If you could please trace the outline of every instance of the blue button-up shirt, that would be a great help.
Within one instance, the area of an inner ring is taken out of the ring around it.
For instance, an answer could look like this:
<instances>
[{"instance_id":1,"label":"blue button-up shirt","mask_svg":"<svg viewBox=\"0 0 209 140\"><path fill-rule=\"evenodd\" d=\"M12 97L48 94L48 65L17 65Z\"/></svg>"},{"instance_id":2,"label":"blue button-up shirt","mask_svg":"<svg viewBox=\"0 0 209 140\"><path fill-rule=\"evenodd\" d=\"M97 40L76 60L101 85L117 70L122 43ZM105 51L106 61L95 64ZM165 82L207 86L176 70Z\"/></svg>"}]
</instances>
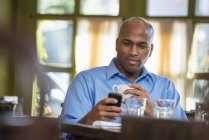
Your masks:
<instances>
[{"instance_id":1,"label":"blue button-up shirt","mask_svg":"<svg viewBox=\"0 0 209 140\"><path fill-rule=\"evenodd\" d=\"M95 107L98 102L103 99L108 97L108 93L113 91L112 90L113 85L126 84L130 84L131 82L125 75L119 72L114 63L114 58L108 66L98 67L88 70L79 73L72 82L69 87L65 99L60 119L62 123L71 123L78 122L82 118ZM144 66L142 73L134 82L135 84L139 84L148 92L150 99L153 104L156 99L174 99L176 102L176 109L174 115L175 119L183 120L187 120L185 113L180 105L180 98L179 94L171 81L167 78L148 72ZM126 104L122 103L121 107L125 110L125 105ZM113 121L120 121L120 118Z\"/></svg>"}]
</instances>

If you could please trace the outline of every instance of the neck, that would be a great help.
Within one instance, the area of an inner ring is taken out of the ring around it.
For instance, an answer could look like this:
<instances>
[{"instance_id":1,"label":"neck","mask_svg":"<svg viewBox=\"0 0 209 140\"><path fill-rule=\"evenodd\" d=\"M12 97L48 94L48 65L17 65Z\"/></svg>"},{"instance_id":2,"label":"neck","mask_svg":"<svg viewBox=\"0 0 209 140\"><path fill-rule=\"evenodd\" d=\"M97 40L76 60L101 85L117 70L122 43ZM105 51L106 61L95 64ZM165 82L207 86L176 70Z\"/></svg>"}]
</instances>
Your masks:
<instances>
[{"instance_id":1,"label":"neck","mask_svg":"<svg viewBox=\"0 0 209 140\"><path fill-rule=\"evenodd\" d=\"M132 83L141 75L143 67L142 69L141 67L138 71L134 72L129 72L127 71L123 68L121 66L117 61L116 59L115 64L120 73L123 73Z\"/></svg>"},{"instance_id":2,"label":"neck","mask_svg":"<svg viewBox=\"0 0 209 140\"><path fill-rule=\"evenodd\" d=\"M140 71L132 73L126 72L124 74L132 83L141 75L142 71L143 70L138 70Z\"/></svg>"}]
</instances>

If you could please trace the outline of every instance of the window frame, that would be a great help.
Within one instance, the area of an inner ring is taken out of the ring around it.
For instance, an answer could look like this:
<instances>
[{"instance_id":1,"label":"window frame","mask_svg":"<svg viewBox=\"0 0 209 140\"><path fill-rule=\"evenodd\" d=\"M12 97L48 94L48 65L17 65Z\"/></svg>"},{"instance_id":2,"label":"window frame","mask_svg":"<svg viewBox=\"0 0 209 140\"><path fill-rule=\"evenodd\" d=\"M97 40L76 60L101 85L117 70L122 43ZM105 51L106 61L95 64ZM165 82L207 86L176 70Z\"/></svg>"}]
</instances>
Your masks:
<instances>
[{"instance_id":1,"label":"window frame","mask_svg":"<svg viewBox=\"0 0 209 140\"><path fill-rule=\"evenodd\" d=\"M196 0L189 0L188 11L188 16L182 17L168 17L170 16L162 17L164 16L159 17L155 17L147 16L146 14L147 2L143 0L120 0L119 14L118 16L92 15L82 15L79 13L80 5L80 0L75 0L75 9L74 14L54 15L56 14L38 14L36 9L37 5L37 0L19 0L13 3L17 6L16 20L17 22L16 30L18 35L22 36L27 43L31 50L35 53L34 56L37 57L36 44L36 36L37 20L43 19L58 20L72 20L74 24L73 36L72 61L72 67L65 68L61 67L48 66L44 65L40 65L41 69L45 72L67 72L72 74L72 79L75 75L75 41L77 25L77 18L88 17L93 17L95 18L100 17L106 18L104 17L120 18L124 19L135 16L140 16L151 20L164 19L168 19L172 18L173 19L190 20L192 25L191 31L193 35L195 24L200 23L209 23L209 16L195 16L195 6ZM22 95L25 99L25 110L26 114L30 114L31 112L32 92L31 88L31 94L25 93L23 91ZM190 91L193 79L189 79L185 77L186 81L185 94L185 99L187 96L191 96L192 91ZM187 57L191 51L191 43L188 47ZM192 41L192 35L188 36ZM188 63L188 56L186 61Z\"/></svg>"}]
</instances>

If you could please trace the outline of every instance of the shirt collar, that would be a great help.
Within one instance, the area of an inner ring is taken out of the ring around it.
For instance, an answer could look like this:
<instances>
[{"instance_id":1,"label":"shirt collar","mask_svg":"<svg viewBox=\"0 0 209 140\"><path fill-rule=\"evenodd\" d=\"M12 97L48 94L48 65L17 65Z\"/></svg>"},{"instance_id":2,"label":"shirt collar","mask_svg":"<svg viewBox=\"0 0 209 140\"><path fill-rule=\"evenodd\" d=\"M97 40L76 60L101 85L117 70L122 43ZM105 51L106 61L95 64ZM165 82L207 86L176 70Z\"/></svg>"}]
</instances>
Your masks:
<instances>
[{"instance_id":1,"label":"shirt collar","mask_svg":"<svg viewBox=\"0 0 209 140\"><path fill-rule=\"evenodd\" d=\"M144 66L142 72L142 73L136 80L142 79L143 78L147 76L147 75L151 75L150 74L146 68Z\"/></svg>"},{"instance_id":2,"label":"shirt collar","mask_svg":"<svg viewBox=\"0 0 209 140\"><path fill-rule=\"evenodd\" d=\"M115 58L113 58L108 67L107 72L107 80L111 78L113 76L120 73L115 65L114 61L115 59Z\"/></svg>"},{"instance_id":3,"label":"shirt collar","mask_svg":"<svg viewBox=\"0 0 209 140\"><path fill-rule=\"evenodd\" d=\"M116 66L114 62L116 58L113 58L108 67L107 72L107 80L114 76L115 75L120 74L120 73ZM145 77L150 74L146 68L144 67L142 71L142 73L136 80L140 79L144 77Z\"/></svg>"}]
</instances>

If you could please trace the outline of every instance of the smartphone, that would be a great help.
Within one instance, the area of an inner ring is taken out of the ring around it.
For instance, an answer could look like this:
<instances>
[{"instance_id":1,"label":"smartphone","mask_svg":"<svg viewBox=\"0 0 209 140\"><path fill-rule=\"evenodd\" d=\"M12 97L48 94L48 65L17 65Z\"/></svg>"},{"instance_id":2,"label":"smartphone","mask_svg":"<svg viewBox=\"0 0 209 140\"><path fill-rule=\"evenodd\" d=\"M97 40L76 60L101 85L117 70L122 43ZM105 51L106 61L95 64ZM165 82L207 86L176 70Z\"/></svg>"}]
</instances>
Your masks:
<instances>
[{"instance_id":1,"label":"smartphone","mask_svg":"<svg viewBox=\"0 0 209 140\"><path fill-rule=\"evenodd\" d=\"M121 106L122 96L122 95L118 93L111 92L108 94L108 98L114 98L118 100L119 101L115 104L107 104L110 105L114 105L120 107Z\"/></svg>"}]
</instances>

